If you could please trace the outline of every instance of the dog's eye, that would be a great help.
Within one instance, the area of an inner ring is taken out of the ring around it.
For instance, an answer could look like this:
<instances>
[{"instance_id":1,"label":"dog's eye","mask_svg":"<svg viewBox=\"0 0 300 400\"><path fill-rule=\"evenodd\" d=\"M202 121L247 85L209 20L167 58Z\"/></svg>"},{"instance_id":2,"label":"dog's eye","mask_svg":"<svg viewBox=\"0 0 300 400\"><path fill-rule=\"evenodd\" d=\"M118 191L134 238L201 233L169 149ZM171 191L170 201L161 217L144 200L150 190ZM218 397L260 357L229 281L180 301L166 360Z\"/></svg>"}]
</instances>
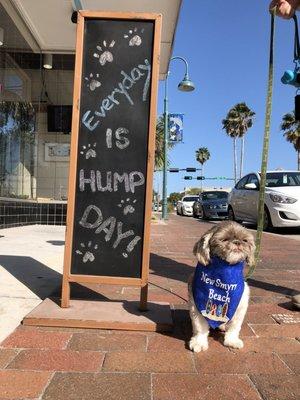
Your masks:
<instances>
[{"instance_id":1,"label":"dog's eye","mask_svg":"<svg viewBox=\"0 0 300 400\"><path fill-rule=\"evenodd\" d=\"M242 241L247 243L249 241L246 239L242 239L244 240Z\"/></svg>"},{"instance_id":2,"label":"dog's eye","mask_svg":"<svg viewBox=\"0 0 300 400\"><path fill-rule=\"evenodd\" d=\"M221 239L222 242L227 242L229 240L227 239Z\"/></svg>"}]
</instances>

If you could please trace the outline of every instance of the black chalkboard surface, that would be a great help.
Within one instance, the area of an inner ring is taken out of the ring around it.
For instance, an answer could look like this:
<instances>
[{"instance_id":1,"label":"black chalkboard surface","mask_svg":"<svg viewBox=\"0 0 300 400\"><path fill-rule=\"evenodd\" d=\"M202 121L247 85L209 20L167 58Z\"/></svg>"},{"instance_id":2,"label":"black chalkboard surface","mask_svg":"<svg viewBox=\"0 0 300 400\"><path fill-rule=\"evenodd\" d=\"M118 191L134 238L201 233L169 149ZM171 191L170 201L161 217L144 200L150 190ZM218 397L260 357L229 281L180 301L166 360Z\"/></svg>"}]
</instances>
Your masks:
<instances>
[{"instance_id":1,"label":"black chalkboard surface","mask_svg":"<svg viewBox=\"0 0 300 400\"><path fill-rule=\"evenodd\" d=\"M90 18L85 20L82 59L81 92L79 107L79 126L77 154L75 202L70 274L83 275L140 278L142 263L146 191L149 123L149 114L151 98L151 87L154 27L154 21Z\"/></svg>"}]
</instances>

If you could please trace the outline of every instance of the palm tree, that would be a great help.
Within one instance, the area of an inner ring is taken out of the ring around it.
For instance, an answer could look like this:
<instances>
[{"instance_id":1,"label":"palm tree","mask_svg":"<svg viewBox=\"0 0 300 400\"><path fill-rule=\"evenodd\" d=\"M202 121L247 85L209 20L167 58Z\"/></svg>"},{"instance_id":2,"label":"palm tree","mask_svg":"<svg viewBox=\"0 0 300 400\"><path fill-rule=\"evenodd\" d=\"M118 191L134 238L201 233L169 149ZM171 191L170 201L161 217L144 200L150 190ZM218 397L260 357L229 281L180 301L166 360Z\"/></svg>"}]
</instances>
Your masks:
<instances>
[{"instance_id":1,"label":"palm tree","mask_svg":"<svg viewBox=\"0 0 300 400\"><path fill-rule=\"evenodd\" d=\"M203 177L203 166L205 162L209 160L210 156L210 154L209 150L205 147L202 147L197 150L196 151L196 159L201 165L201 177ZM202 190L202 178L201 180L201 192Z\"/></svg>"},{"instance_id":2,"label":"palm tree","mask_svg":"<svg viewBox=\"0 0 300 400\"><path fill-rule=\"evenodd\" d=\"M157 120L156 129L156 133L155 154L155 169L158 170L163 168L164 162L164 118L163 116L159 116ZM168 142L168 149L170 149L174 147L175 143L172 143Z\"/></svg>"},{"instance_id":3,"label":"palm tree","mask_svg":"<svg viewBox=\"0 0 300 400\"><path fill-rule=\"evenodd\" d=\"M223 128L230 137L233 138L234 152L234 178L236 183L237 177L237 151L236 147L237 142L237 138L241 138L242 140L240 158L240 172L239 177L243 176L244 153L245 143L245 135L249 128L251 128L253 124L253 118L256 114L246 105L245 101L237 104L229 110L225 119L222 120Z\"/></svg>"},{"instance_id":4,"label":"palm tree","mask_svg":"<svg viewBox=\"0 0 300 400\"><path fill-rule=\"evenodd\" d=\"M288 142L292 143L297 153L297 162L298 170L300 170L300 121L295 120L295 116L294 112L292 112L284 115L282 119L282 122L280 126L281 131L283 131L283 134Z\"/></svg>"}]
</instances>

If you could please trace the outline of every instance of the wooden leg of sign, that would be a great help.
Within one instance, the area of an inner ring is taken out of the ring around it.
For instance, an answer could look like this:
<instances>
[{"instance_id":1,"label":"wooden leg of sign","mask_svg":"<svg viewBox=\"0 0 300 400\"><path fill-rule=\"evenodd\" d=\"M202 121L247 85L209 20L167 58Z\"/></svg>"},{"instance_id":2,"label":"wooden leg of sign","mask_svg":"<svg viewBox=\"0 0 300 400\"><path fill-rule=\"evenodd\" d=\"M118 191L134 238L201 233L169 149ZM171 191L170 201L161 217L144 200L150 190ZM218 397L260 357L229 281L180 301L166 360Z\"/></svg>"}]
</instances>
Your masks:
<instances>
[{"instance_id":1,"label":"wooden leg of sign","mask_svg":"<svg viewBox=\"0 0 300 400\"><path fill-rule=\"evenodd\" d=\"M148 309L147 305L148 291L148 284L145 284L147 285L141 287L140 298L140 304L139 309L142 311L147 311Z\"/></svg>"},{"instance_id":2,"label":"wooden leg of sign","mask_svg":"<svg viewBox=\"0 0 300 400\"><path fill-rule=\"evenodd\" d=\"M67 308L69 307L70 299L70 282L65 278L63 278L62 287L61 305L62 308Z\"/></svg>"}]
</instances>

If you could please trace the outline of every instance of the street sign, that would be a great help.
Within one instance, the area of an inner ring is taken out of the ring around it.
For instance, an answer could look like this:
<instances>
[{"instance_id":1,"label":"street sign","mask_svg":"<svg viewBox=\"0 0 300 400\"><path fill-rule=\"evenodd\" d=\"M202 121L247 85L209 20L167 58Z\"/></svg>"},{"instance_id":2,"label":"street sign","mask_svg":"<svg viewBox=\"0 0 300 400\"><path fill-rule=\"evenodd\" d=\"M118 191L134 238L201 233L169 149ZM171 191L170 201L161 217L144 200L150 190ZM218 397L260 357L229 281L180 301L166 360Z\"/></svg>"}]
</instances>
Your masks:
<instances>
[{"instance_id":1,"label":"street sign","mask_svg":"<svg viewBox=\"0 0 300 400\"><path fill-rule=\"evenodd\" d=\"M191 180L194 178L191 176L184 176L184 179L187 180Z\"/></svg>"},{"instance_id":2,"label":"street sign","mask_svg":"<svg viewBox=\"0 0 300 400\"><path fill-rule=\"evenodd\" d=\"M179 172L179 168L169 168L169 170L168 171L172 173L178 173Z\"/></svg>"},{"instance_id":3,"label":"street sign","mask_svg":"<svg viewBox=\"0 0 300 400\"><path fill-rule=\"evenodd\" d=\"M186 172L196 172L196 168L186 168Z\"/></svg>"},{"instance_id":4,"label":"street sign","mask_svg":"<svg viewBox=\"0 0 300 400\"><path fill-rule=\"evenodd\" d=\"M198 175L197 180L205 180L205 177L203 176L199 176Z\"/></svg>"}]
</instances>

